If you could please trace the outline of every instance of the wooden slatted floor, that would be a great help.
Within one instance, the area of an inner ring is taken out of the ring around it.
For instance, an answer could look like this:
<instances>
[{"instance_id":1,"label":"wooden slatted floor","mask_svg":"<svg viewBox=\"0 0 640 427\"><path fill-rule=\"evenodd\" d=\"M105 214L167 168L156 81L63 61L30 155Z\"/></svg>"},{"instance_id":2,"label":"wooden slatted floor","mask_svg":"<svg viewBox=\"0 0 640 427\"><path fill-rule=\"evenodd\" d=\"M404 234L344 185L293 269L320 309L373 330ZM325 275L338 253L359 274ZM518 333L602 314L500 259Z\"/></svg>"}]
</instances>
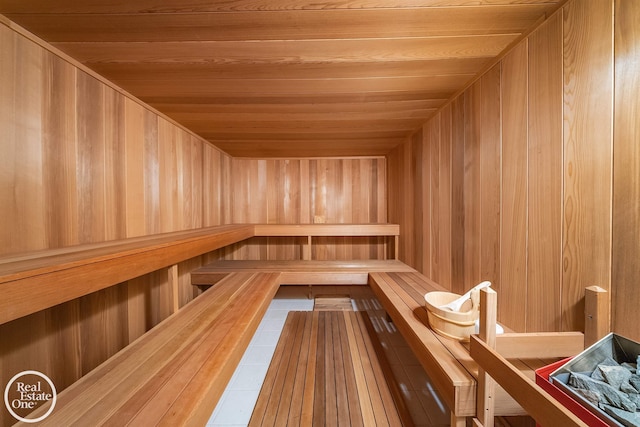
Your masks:
<instances>
[{"instance_id":1,"label":"wooden slatted floor","mask_svg":"<svg viewBox=\"0 0 640 427\"><path fill-rule=\"evenodd\" d=\"M341 312L315 311L289 313L250 422L250 426L348 425L352 426L413 425L401 399L394 399L394 382L385 380L385 371L389 377L388 366L382 355L377 353L368 331L371 326L362 312Z\"/></svg>"}]
</instances>

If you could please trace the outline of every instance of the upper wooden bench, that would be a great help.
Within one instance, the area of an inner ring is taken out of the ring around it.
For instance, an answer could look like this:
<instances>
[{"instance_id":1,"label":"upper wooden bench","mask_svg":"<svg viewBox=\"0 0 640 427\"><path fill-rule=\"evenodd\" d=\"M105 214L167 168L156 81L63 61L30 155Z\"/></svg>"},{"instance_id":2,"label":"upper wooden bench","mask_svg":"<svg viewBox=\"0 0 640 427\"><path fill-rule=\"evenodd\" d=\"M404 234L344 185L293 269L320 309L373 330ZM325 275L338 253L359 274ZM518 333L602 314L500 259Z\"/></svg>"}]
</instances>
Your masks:
<instances>
[{"instance_id":1,"label":"upper wooden bench","mask_svg":"<svg viewBox=\"0 0 640 427\"><path fill-rule=\"evenodd\" d=\"M74 425L205 425L214 409L278 288L278 273L238 273L232 274L188 304L59 394L54 412L40 424L53 426ZM49 408L40 408L31 417L37 417Z\"/></svg>"},{"instance_id":2,"label":"upper wooden bench","mask_svg":"<svg viewBox=\"0 0 640 427\"><path fill-rule=\"evenodd\" d=\"M0 258L0 324L7 322L172 265L256 236L398 236L400 227L396 224L344 224L274 225L239 224L218 226L186 231L177 232L48 250Z\"/></svg>"},{"instance_id":3,"label":"upper wooden bench","mask_svg":"<svg viewBox=\"0 0 640 427\"><path fill-rule=\"evenodd\" d=\"M249 238L254 234L253 225L227 225L188 231L171 233L86 245L34 252L23 255L0 258L0 324L53 306L117 284Z\"/></svg>"}]
</instances>

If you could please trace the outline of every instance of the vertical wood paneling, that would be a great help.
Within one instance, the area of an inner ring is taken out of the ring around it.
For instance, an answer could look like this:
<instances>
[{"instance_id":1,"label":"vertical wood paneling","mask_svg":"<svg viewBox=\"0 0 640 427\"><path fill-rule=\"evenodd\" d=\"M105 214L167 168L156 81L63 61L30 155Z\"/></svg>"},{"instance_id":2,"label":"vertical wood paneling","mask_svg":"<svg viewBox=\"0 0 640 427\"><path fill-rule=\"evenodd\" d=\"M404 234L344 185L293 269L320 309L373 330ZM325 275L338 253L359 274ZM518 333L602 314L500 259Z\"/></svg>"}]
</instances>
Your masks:
<instances>
[{"instance_id":1,"label":"vertical wood paneling","mask_svg":"<svg viewBox=\"0 0 640 427\"><path fill-rule=\"evenodd\" d=\"M85 296L79 299L80 312L81 366L83 375L95 368L107 358L114 354L128 344L127 289L126 284L113 286Z\"/></svg>"},{"instance_id":2,"label":"vertical wood paneling","mask_svg":"<svg viewBox=\"0 0 640 427\"><path fill-rule=\"evenodd\" d=\"M439 193L433 197L438 199L438 217L437 221L432 221L432 228L438 232L437 249L438 253L437 266L437 277L434 279L448 288L452 285L452 183L451 175L452 167L452 137L451 106L447 106L439 114L440 118L439 151L439 160L437 163L439 170Z\"/></svg>"},{"instance_id":3,"label":"vertical wood paneling","mask_svg":"<svg viewBox=\"0 0 640 427\"><path fill-rule=\"evenodd\" d=\"M562 319L562 330L581 330L584 326L584 318L579 314L583 305L584 288L594 285L610 290L611 270L611 242L612 147L613 79L613 33L612 22L613 4L611 0L592 0L587 2L573 1L564 7L564 191L563 270L562 303L564 309Z\"/></svg>"},{"instance_id":4,"label":"vertical wood paneling","mask_svg":"<svg viewBox=\"0 0 640 427\"><path fill-rule=\"evenodd\" d=\"M464 270L465 266L464 255L465 240L464 187L465 153L465 142L464 121L465 105L464 96L460 96L451 103L451 115L452 119L451 142L452 157L451 162L451 183L452 237L452 279L451 290L462 295L465 291L464 280L465 274Z\"/></svg>"},{"instance_id":5,"label":"vertical wood paneling","mask_svg":"<svg viewBox=\"0 0 640 427\"><path fill-rule=\"evenodd\" d=\"M517 330L582 330L584 288L590 285L612 286L616 328L632 310L629 301L634 301L637 271L639 198L636 105L638 58L637 40L638 12L635 6L611 0L571 1L508 53L491 69L423 126L426 132L440 122L440 162L429 149L418 150L411 142L414 136L388 154L390 219L401 224L401 258L407 262L425 258L425 241L416 241L416 235L424 236L422 218L414 214L415 204L434 191L434 167L443 168L442 147L450 145L450 189L443 193L441 181L438 199L431 198L431 218L435 232L428 241L433 252L444 230L443 215L434 212L450 196L451 210L451 289L460 293L482 279L492 280L498 289L500 321ZM421 266L425 275L439 275L439 253L435 252ZM613 35L616 39L616 94L613 89ZM412 171L414 156L425 156L422 171ZM431 174L430 185L410 179L427 171ZM450 130L444 131L443 118L446 111L451 117ZM425 136L426 141L439 137Z\"/></svg>"},{"instance_id":6,"label":"vertical wood paneling","mask_svg":"<svg viewBox=\"0 0 640 427\"><path fill-rule=\"evenodd\" d=\"M125 178L126 162L124 114L124 98L114 90L110 88L104 88L104 134L105 148L104 159L105 179L104 183L105 189L105 239L110 240L126 238L126 183Z\"/></svg>"},{"instance_id":7,"label":"vertical wood paneling","mask_svg":"<svg viewBox=\"0 0 640 427\"><path fill-rule=\"evenodd\" d=\"M46 248L42 169L43 155L42 139L43 57L42 49L13 33L4 26L0 26L0 51L3 57L0 63L0 101L1 106L0 129L3 140L3 153L0 157L0 215L3 219L4 226L0 228L1 254Z\"/></svg>"},{"instance_id":8,"label":"vertical wood paneling","mask_svg":"<svg viewBox=\"0 0 640 427\"><path fill-rule=\"evenodd\" d=\"M500 289L500 299L506 301L522 301L523 305L517 304L499 304L499 318L510 319L510 326L516 330L526 330L526 311L521 308L526 307L527 277L527 206L528 128L527 124L528 102L528 46L526 40L516 47L502 62L501 84L502 96L502 166L501 237L500 256L501 266Z\"/></svg>"},{"instance_id":9,"label":"vertical wood paneling","mask_svg":"<svg viewBox=\"0 0 640 427\"><path fill-rule=\"evenodd\" d=\"M79 321L80 317L80 305L79 300L74 300L56 306L44 311L45 315L44 320L49 338L49 348L54 349L58 355L64 355L64 363L56 363L57 357L49 352L45 352L44 355L49 358L54 358L49 362L51 371L53 375L51 378L57 389L63 389L69 386L78 378L82 375L82 364L80 356L80 352L82 347Z\"/></svg>"},{"instance_id":10,"label":"vertical wood paneling","mask_svg":"<svg viewBox=\"0 0 640 427\"><path fill-rule=\"evenodd\" d=\"M41 350L50 346L50 337L47 333L45 325L46 317L45 310L25 317L20 318L0 326L0 332L2 339L0 343L1 354L0 365L0 381L6 385L14 375L24 370L37 370L52 378L57 376L51 359ZM0 407L0 420L5 427L14 424L15 419L8 412L3 403ZM58 353L58 357L63 356Z\"/></svg>"},{"instance_id":11,"label":"vertical wood paneling","mask_svg":"<svg viewBox=\"0 0 640 427\"><path fill-rule=\"evenodd\" d=\"M562 277L562 169L563 155L562 132L562 50L562 22L560 13L552 17L528 38L529 58L528 125L529 129L528 170L528 193L527 300L527 329L533 331L548 331L559 330L560 324Z\"/></svg>"},{"instance_id":12,"label":"vertical wood paneling","mask_svg":"<svg viewBox=\"0 0 640 427\"><path fill-rule=\"evenodd\" d=\"M127 237L133 237L140 236L145 234L145 217L144 213L145 209L145 169L140 165L144 165L145 151L145 116L143 107L132 100L126 98L125 103L125 157L126 205L126 227Z\"/></svg>"},{"instance_id":13,"label":"vertical wood paneling","mask_svg":"<svg viewBox=\"0 0 640 427\"><path fill-rule=\"evenodd\" d=\"M144 114L144 157L143 161L144 171L144 202L145 228L145 234L154 234L162 232L160 217L160 169L158 116L145 109Z\"/></svg>"},{"instance_id":14,"label":"vertical wood paneling","mask_svg":"<svg viewBox=\"0 0 640 427\"><path fill-rule=\"evenodd\" d=\"M440 200L439 196L440 184L440 117L436 117L423 127L423 153L422 160L423 166L422 185L425 190L422 200L424 231L422 238L423 254L421 258L424 272L428 272L427 276L436 281L440 280L438 272L441 261L438 245L440 236L439 217L439 210Z\"/></svg>"},{"instance_id":15,"label":"vertical wood paneling","mask_svg":"<svg viewBox=\"0 0 640 427\"><path fill-rule=\"evenodd\" d=\"M232 160L233 187L233 221L239 223L357 223L386 222L386 160L381 158L317 159L251 159L237 158ZM384 257L384 242L376 239L364 239L333 237L318 237L313 240L313 259L364 259ZM233 258L270 259L300 259L302 247L307 239L293 238L256 238L235 246L231 254L226 254Z\"/></svg>"},{"instance_id":16,"label":"vertical wood paneling","mask_svg":"<svg viewBox=\"0 0 640 427\"><path fill-rule=\"evenodd\" d=\"M77 159L75 110L76 86L76 69L68 63L61 61L51 53L44 53L44 64L45 76L43 91L43 128L42 141L44 153L43 165L45 200L47 223L47 247L63 247L78 244L78 210L76 169Z\"/></svg>"},{"instance_id":17,"label":"vertical wood paneling","mask_svg":"<svg viewBox=\"0 0 640 427\"><path fill-rule=\"evenodd\" d=\"M500 291L500 222L501 214L500 210L501 190L501 124L500 66L496 65L483 75L480 81L481 89L480 111L481 119L481 126L479 147L480 165L480 255L480 275L474 282L487 280L491 281L496 290Z\"/></svg>"},{"instance_id":18,"label":"vertical wood paneling","mask_svg":"<svg viewBox=\"0 0 640 427\"><path fill-rule=\"evenodd\" d=\"M640 341L640 331L637 327L637 303L640 299L640 233L640 106L637 94L640 92L640 3L617 0L615 4L615 119L613 207L612 229L613 237L612 260L612 327L616 332L633 340Z\"/></svg>"},{"instance_id":19,"label":"vertical wood paneling","mask_svg":"<svg viewBox=\"0 0 640 427\"><path fill-rule=\"evenodd\" d=\"M158 144L157 148L159 189L158 193L160 232L169 232L178 230L178 219L177 215L178 188L180 184L177 179L178 175L178 162L179 142L177 129L170 123L166 119L160 118L158 125Z\"/></svg>"},{"instance_id":20,"label":"vertical wood paneling","mask_svg":"<svg viewBox=\"0 0 640 427\"><path fill-rule=\"evenodd\" d=\"M81 72L77 74L77 99L76 103L77 127L77 177L78 219L79 243L83 244L104 241L106 237L105 230L105 142L104 105L104 87L99 81L85 73Z\"/></svg>"},{"instance_id":21,"label":"vertical wood paneling","mask_svg":"<svg viewBox=\"0 0 640 427\"><path fill-rule=\"evenodd\" d=\"M425 147L423 135L425 130L420 130L413 135L411 146L406 155L410 158L411 165L409 179L407 183L407 188L414 190L411 196L411 210L407 209L407 223L412 223L416 224L414 230L412 241L414 245L405 248L407 254L411 254L409 258L411 261L410 265L421 271L430 272L423 264L424 258L419 255L428 251L428 247L424 248L425 240L423 237L428 232L429 224L427 220L429 216L429 212L424 209L430 197L430 187L425 184L429 182L429 168L424 164L425 156Z\"/></svg>"},{"instance_id":22,"label":"vertical wood paneling","mask_svg":"<svg viewBox=\"0 0 640 427\"><path fill-rule=\"evenodd\" d=\"M463 289L470 289L481 277L480 255L481 247L480 235L481 219L481 161L480 157L481 109L482 86L480 80L466 91L464 95L464 210L464 276Z\"/></svg>"}]
</instances>

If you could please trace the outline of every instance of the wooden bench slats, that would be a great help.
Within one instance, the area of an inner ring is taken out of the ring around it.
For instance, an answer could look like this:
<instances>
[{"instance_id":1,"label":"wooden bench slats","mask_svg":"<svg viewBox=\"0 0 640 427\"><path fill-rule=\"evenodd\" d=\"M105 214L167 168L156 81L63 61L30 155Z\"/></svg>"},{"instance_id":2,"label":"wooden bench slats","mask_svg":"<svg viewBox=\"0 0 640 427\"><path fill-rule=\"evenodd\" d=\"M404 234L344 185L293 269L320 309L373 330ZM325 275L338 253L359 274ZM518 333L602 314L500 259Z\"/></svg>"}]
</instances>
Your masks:
<instances>
[{"instance_id":1,"label":"wooden bench slats","mask_svg":"<svg viewBox=\"0 0 640 427\"><path fill-rule=\"evenodd\" d=\"M197 359L196 370L189 370L186 366L193 365L193 360L183 368L176 379L181 380L193 372L191 379L184 388L177 387L179 394L162 418L162 425L176 425L182 423L200 425L206 424L234 371L277 290L277 274L260 274L252 283L253 292L246 298L237 298L237 307L228 307L232 311L237 311L237 319L229 329L222 340L208 339L208 346L199 346L196 353ZM155 400L146 404L146 414L150 416L159 411ZM132 420L133 424L150 425L142 411L139 416ZM172 393L160 391L165 397ZM170 388L169 383L164 388Z\"/></svg>"},{"instance_id":2,"label":"wooden bench slats","mask_svg":"<svg viewBox=\"0 0 640 427\"><path fill-rule=\"evenodd\" d=\"M208 321L215 318L226 307L227 301L240 291L238 284L250 278L250 273L232 277L218 284L216 291L217 298L197 298L187 305L180 313L179 317L174 314L146 333L85 376L79 381L73 384L58 396L58 403L60 407L69 405L73 400L81 408L94 403L84 392L90 386L105 388L104 381L123 380L141 367L147 365L147 361L155 355L161 358L166 356L155 354L160 350L176 352L187 345L187 338L205 329ZM205 313L209 316L204 318L200 317ZM86 401L81 401L82 395Z\"/></svg>"},{"instance_id":3,"label":"wooden bench slats","mask_svg":"<svg viewBox=\"0 0 640 427\"><path fill-rule=\"evenodd\" d=\"M245 309L247 305L245 296L249 298L252 294L248 292L244 293L231 300L225 309L234 315L225 315L222 320L209 324L205 332L196 340L192 340L189 348L173 357L168 362L156 375L161 378L154 378L137 391L133 399L127 400L127 404L134 407L135 411L131 414L118 411L119 417L112 417L112 421L116 424L129 420L135 424L155 425L166 412L176 398L195 377L200 368L215 351L223 352L222 344L225 338L232 334L233 327L242 316L246 315ZM153 395L154 393L157 397L149 400ZM196 394L191 398L196 399ZM153 404L151 409L149 402Z\"/></svg>"},{"instance_id":4,"label":"wooden bench slats","mask_svg":"<svg viewBox=\"0 0 640 427\"><path fill-rule=\"evenodd\" d=\"M298 237L307 236L311 236L318 237L322 236L331 237L345 236L349 237L364 236L399 236L399 224L391 224L382 223L378 224L255 224L255 236L262 236Z\"/></svg>"},{"instance_id":5,"label":"wooden bench slats","mask_svg":"<svg viewBox=\"0 0 640 427\"><path fill-rule=\"evenodd\" d=\"M370 338L365 328L362 328L360 320L352 316L347 325L353 328L363 370L365 374L366 385L366 389L371 400L374 415L377 425L400 425L400 420L391 395ZM360 387L360 392L364 395L364 390Z\"/></svg>"},{"instance_id":6,"label":"wooden bench slats","mask_svg":"<svg viewBox=\"0 0 640 427\"><path fill-rule=\"evenodd\" d=\"M45 421L54 425L61 419L62 424L84 417L94 409L104 413L104 408L110 408L110 412L103 414L102 417L107 417L134 395L146 384L144 379L153 380L163 368L171 368L178 365L166 362L174 359L175 355L190 354L191 344L201 339L207 332L209 327L227 307L230 302L243 295L247 290L243 285L252 275L245 274L229 278L225 283L221 283L215 298L198 298L181 312L181 316L172 316L157 326L74 384L60 395L57 406L65 411L58 409Z\"/></svg>"},{"instance_id":7,"label":"wooden bench slats","mask_svg":"<svg viewBox=\"0 0 640 427\"><path fill-rule=\"evenodd\" d=\"M402 291L390 275L385 273L371 273L370 278L370 285L374 292L393 320L395 325L401 333L424 368L447 404L457 416L475 416L476 380L456 359L430 328L421 319L423 310L422 305ZM443 290L436 285L429 290ZM426 282L423 290L428 290Z\"/></svg>"},{"instance_id":8,"label":"wooden bench slats","mask_svg":"<svg viewBox=\"0 0 640 427\"><path fill-rule=\"evenodd\" d=\"M329 284L333 285L340 284L367 284L369 272L414 272L415 270L400 261L394 260L360 260L338 261L305 261L301 260L291 261L226 260L219 260L195 270L191 274L191 280L193 285L210 285L215 283L227 274L233 272L249 271L270 272L281 272L282 284Z\"/></svg>"},{"instance_id":9,"label":"wooden bench slats","mask_svg":"<svg viewBox=\"0 0 640 427\"><path fill-rule=\"evenodd\" d=\"M278 275L274 273L262 274L245 273L232 275L193 301L94 370L59 395L56 410L44 421L45 425L68 425L90 419L92 423L116 425L131 423L144 425L171 424L190 422L205 424L258 325L278 287Z\"/></svg>"},{"instance_id":10,"label":"wooden bench slats","mask_svg":"<svg viewBox=\"0 0 640 427\"><path fill-rule=\"evenodd\" d=\"M290 235L333 236L399 236L398 224L306 224L302 225L252 224L233 224L190 230L54 249L0 257L0 324L10 321L169 266L256 236L286 236ZM341 278L348 284L349 280L363 281L361 276L354 279L347 277Z\"/></svg>"},{"instance_id":11,"label":"wooden bench slats","mask_svg":"<svg viewBox=\"0 0 640 427\"><path fill-rule=\"evenodd\" d=\"M133 244L125 240L118 244L87 252L82 252L82 247L78 247L78 251L71 254L4 263L0 271L0 287L2 295L0 302L0 324L97 291L246 239L252 236L253 232L250 226L223 226L210 228L205 231L177 233L170 238L162 235L155 240L151 238Z\"/></svg>"}]
</instances>

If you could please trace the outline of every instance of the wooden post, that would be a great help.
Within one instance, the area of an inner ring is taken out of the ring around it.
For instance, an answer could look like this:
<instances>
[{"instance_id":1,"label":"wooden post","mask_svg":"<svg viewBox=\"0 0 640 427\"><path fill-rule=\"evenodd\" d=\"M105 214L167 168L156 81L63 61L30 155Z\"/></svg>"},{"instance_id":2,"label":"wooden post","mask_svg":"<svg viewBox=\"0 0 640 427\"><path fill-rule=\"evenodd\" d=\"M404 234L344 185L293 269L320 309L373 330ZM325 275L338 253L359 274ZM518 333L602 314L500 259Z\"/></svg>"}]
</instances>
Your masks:
<instances>
[{"instance_id":1,"label":"wooden post","mask_svg":"<svg viewBox=\"0 0 640 427\"><path fill-rule=\"evenodd\" d=\"M180 309L179 294L179 287L178 266L176 263L168 268L168 279L169 285L171 289L172 295L172 313L176 313Z\"/></svg>"},{"instance_id":2,"label":"wooden post","mask_svg":"<svg viewBox=\"0 0 640 427\"><path fill-rule=\"evenodd\" d=\"M497 305L497 294L493 289L489 288L480 289L480 321L479 336L480 340L484 341L489 348L496 349L496 343ZM477 406L476 415L480 423L485 427L493 427L494 423L495 393L495 381L481 368L479 368L478 377L478 383Z\"/></svg>"},{"instance_id":3,"label":"wooden post","mask_svg":"<svg viewBox=\"0 0 640 427\"><path fill-rule=\"evenodd\" d=\"M396 235L394 241L394 259L397 260L399 259L399 236Z\"/></svg>"},{"instance_id":4,"label":"wooden post","mask_svg":"<svg viewBox=\"0 0 640 427\"><path fill-rule=\"evenodd\" d=\"M307 241L305 245L303 245L303 260L311 260L312 254L312 236L307 236Z\"/></svg>"},{"instance_id":5,"label":"wooden post","mask_svg":"<svg viewBox=\"0 0 640 427\"><path fill-rule=\"evenodd\" d=\"M585 288L585 323L584 344L585 348L593 344L610 332L610 308L609 293L604 289L598 286L593 286Z\"/></svg>"}]
</instances>

